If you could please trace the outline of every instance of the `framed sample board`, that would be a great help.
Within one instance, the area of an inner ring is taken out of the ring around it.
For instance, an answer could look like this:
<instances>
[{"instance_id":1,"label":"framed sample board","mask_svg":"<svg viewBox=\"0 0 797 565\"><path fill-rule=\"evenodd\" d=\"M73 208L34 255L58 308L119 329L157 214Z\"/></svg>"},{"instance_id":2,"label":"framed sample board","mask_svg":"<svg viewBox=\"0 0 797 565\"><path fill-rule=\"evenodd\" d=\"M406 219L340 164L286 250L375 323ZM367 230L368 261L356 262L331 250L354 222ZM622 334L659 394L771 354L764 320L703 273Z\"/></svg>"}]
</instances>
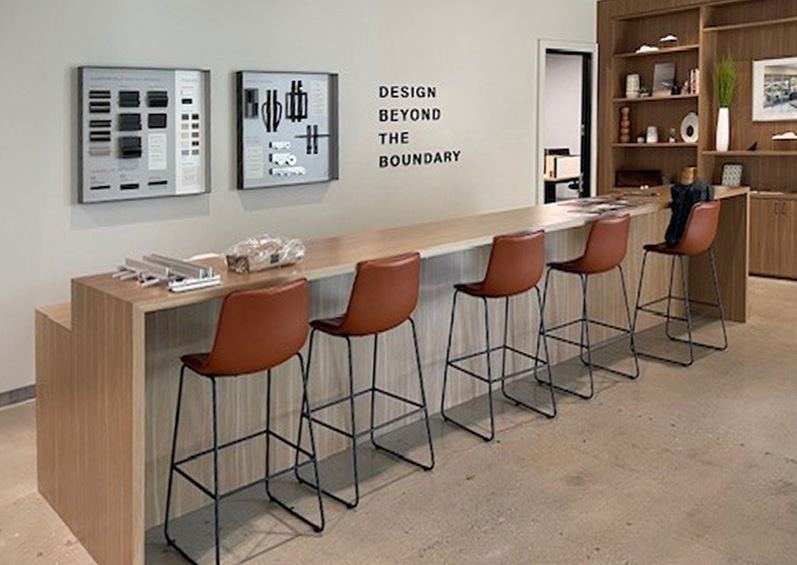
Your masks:
<instances>
[{"instance_id":1,"label":"framed sample board","mask_svg":"<svg viewBox=\"0 0 797 565\"><path fill-rule=\"evenodd\" d=\"M90 67L80 67L79 72L80 107L79 126L80 147L79 170L79 203L91 203L209 193L210 181L209 70Z\"/></svg>"},{"instance_id":2,"label":"framed sample board","mask_svg":"<svg viewBox=\"0 0 797 565\"><path fill-rule=\"evenodd\" d=\"M237 73L237 142L238 188L243 190L326 182L338 179L338 118L337 114L338 78L336 74L321 73L265 72L243 71Z\"/></svg>"}]
</instances>

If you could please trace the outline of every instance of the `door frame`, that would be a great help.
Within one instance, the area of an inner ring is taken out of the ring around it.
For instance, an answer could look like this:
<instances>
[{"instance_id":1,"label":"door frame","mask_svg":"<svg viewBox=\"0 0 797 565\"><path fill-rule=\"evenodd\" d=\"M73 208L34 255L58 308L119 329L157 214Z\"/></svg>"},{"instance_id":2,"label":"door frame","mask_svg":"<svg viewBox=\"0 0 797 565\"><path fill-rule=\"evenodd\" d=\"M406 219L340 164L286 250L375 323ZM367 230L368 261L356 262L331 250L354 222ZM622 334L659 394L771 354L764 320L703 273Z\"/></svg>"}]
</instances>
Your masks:
<instances>
[{"instance_id":1,"label":"door frame","mask_svg":"<svg viewBox=\"0 0 797 565\"><path fill-rule=\"evenodd\" d=\"M536 204L544 204L545 195L544 178L545 165L544 144L544 132L545 128L544 115L545 111L546 57L548 52L569 53L584 55L589 55L591 60L591 117L589 121L590 156L589 157L590 169L589 196L595 196L597 192L597 121L598 99L598 44L590 42L580 42L540 39L538 43L538 81L537 104L537 161L535 185L536 189Z\"/></svg>"}]
</instances>

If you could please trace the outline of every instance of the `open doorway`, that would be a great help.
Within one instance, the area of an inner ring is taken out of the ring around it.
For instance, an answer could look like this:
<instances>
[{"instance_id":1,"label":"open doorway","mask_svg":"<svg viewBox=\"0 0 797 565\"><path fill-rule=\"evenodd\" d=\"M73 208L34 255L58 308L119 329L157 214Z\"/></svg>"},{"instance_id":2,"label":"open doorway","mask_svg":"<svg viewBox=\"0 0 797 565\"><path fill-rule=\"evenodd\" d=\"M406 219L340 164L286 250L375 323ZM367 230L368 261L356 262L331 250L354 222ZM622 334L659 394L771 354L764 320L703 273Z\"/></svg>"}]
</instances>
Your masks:
<instances>
[{"instance_id":1,"label":"open doorway","mask_svg":"<svg viewBox=\"0 0 797 565\"><path fill-rule=\"evenodd\" d=\"M595 133L597 96L596 57L597 45L540 41L539 63L540 67L538 121L538 203L549 203L595 195L596 139Z\"/></svg>"}]
</instances>

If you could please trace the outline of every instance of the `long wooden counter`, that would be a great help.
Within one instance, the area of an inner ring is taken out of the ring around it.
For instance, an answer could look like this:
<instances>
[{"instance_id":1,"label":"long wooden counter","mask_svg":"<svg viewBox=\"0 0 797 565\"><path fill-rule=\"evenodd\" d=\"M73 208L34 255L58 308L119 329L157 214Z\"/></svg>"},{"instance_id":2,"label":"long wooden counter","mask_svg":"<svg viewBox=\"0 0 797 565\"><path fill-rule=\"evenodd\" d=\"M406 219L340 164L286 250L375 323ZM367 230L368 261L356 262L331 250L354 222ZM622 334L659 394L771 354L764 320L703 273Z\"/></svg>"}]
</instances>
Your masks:
<instances>
[{"instance_id":1,"label":"long wooden counter","mask_svg":"<svg viewBox=\"0 0 797 565\"><path fill-rule=\"evenodd\" d=\"M141 289L134 282L114 280L109 273L73 279L71 305L41 308L36 312L37 410L39 490L99 564L140 565L146 561L145 531L161 523L180 354L207 349L213 336L220 298L234 290L266 286L280 280L302 276L312 281L313 316L331 315L344 309L355 264L361 260L418 250L423 257L421 298L416 316L421 337L422 360L430 406L437 412L452 284L481 277L493 235L531 229L546 229L546 257L552 261L580 254L592 216L580 214L563 205L550 205L309 241L305 260L299 265L252 275L223 274L220 287L176 295L162 288ZM748 189L717 189L717 198L724 201L717 247L722 290L729 318L743 323L747 317ZM669 218L667 198L639 197L630 211L634 218L625 267L633 290L637 284L642 244L661 240ZM264 417L262 379L253 378L221 387L221 411L232 407L221 438L257 428ZM319 400L341 394L345 381L334 344L321 340L313 369L313 396ZM413 360L407 337L397 329L384 346L392 387L408 396L416 393L403 377L411 370ZM594 277L592 316L619 324L624 314L616 278ZM577 283L561 276L554 281L546 315L549 321L577 317L579 289ZM190 394L195 413L183 429L181 445L185 450L207 445L209 427L201 409L208 397L199 384ZM230 485L257 477L263 460L262 446L222 464L222 474ZM512 338L517 346L530 347L536 323L529 314L530 302L518 299L512 309L515 328ZM286 407L278 416L289 429L298 409L296 379L284 379L284 387L275 391ZM690 263L690 287L696 298L705 298L710 286L703 260ZM646 296L666 293L665 262L651 265L644 290ZM175 513L183 514L208 503L197 495L178 489L175 495ZM451 401L464 402L485 392L472 384L452 390ZM463 347L478 348L484 337L467 327L458 339ZM346 444L335 437L318 440L322 456L344 449ZM355 372L364 378L368 373L368 351L355 351ZM554 362L574 355L561 347L551 347ZM297 368L287 367L274 373L288 375ZM464 307L461 320L476 314ZM497 330L500 315L492 316Z\"/></svg>"}]
</instances>

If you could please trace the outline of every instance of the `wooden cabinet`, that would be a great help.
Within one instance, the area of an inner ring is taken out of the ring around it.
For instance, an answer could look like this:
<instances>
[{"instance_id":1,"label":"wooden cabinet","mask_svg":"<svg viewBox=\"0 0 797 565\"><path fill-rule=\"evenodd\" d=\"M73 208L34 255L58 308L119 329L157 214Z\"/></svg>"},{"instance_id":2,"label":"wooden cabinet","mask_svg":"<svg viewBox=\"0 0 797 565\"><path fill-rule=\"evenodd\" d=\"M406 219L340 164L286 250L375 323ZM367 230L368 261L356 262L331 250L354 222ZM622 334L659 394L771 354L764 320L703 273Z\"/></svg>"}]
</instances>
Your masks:
<instances>
[{"instance_id":1,"label":"wooden cabinet","mask_svg":"<svg viewBox=\"0 0 797 565\"><path fill-rule=\"evenodd\" d=\"M784 276L797 279L797 199L793 199L784 202L782 209L782 221L784 229L784 240L783 263Z\"/></svg>"},{"instance_id":2,"label":"wooden cabinet","mask_svg":"<svg viewBox=\"0 0 797 565\"><path fill-rule=\"evenodd\" d=\"M770 196L762 197L753 195L751 201L750 266L751 274L793 278L797 279L797 198L774 198Z\"/></svg>"}]
</instances>

